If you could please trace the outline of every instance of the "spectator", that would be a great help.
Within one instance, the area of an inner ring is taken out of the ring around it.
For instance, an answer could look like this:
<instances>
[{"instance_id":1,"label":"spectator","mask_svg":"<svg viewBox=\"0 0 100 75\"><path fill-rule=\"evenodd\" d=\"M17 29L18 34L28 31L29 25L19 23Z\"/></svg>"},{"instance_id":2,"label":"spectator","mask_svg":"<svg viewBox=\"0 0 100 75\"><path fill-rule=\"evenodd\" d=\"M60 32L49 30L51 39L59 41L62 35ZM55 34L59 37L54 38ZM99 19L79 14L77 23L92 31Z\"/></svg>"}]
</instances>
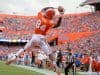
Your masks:
<instances>
[{"instance_id":1,"label":"spectator","mask_svg":"<svg viewBox=\"0 0 100 75\"><path fill-rule=\"evenodd\" d=\"M34 66L35 64L35 53L36 52L32 51L32 55L31 66Z\"/></svg>"},{"instance_id":2,"label":"spectator","mask_svg":"<svg viewBox=\"0 0 100 75\"><path fill-rule=\"evenodd\" d=\"M59 68L61 68L61 64L62 58L62 53L60 49L57 55L57 59L56 63Z\"/></svg>"}]
</instances>

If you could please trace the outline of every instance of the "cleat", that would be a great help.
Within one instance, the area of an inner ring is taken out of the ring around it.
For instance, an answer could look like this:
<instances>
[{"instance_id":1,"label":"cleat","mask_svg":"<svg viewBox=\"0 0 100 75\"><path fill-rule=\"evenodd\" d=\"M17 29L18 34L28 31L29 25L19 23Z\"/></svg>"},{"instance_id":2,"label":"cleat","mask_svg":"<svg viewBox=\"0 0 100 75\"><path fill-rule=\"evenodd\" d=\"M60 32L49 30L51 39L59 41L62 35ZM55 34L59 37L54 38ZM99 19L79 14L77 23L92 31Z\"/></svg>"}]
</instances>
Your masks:
<instances>
[{"instance_id":1,"label":"cleat","mask_svg":"<svg viewBox=\"0 0 100 75\"><path fill-rule=\"evenodd\" d=\"M6 65L10 65L12 63L16 61L17 56L14 54L13 54L9 56L7 61L5 63Z\"/></svg>"}]
</instances>

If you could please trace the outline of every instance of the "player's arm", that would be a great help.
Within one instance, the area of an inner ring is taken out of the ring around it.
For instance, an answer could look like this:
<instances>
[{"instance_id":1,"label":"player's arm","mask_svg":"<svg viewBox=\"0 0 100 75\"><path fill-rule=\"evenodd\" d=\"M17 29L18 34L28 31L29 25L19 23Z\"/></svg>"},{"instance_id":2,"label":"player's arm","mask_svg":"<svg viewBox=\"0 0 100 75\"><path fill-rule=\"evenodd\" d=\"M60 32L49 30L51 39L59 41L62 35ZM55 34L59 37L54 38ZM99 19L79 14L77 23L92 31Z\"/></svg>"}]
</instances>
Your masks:
<instances>
[{"instance_id":1,"label":"player's arm","mask_svg":"<svg viewBox=\"0 0 100 75\"><path fill-rule=\"evenodd\" d=\"M61 24L61 23L63 16L65 9L61 6L58 7L59 16L58 20L56 24L54 24L53 28L59 27Z\"/></svg>"},{"instance_id":2,"label":"player's arm","mask_svg":"<svg viewBox=\"0 0 100 75\"><path fill-rule=\"evenodd\" d=\"M44 8L40 11L44 12L48 9L56 9L53 7L46 7Z\"/></svg>"},{"instance_id":3,"label":"player's arm","mask_svg":"<svg viewBox=\"0 0 100 75\"><path fill-rule=\"evenodd\" d=\"M59 27L61 25L62 17L63 16L60 16L56 24L55 22L53 28Z\"/></svg>"}]
</instances>

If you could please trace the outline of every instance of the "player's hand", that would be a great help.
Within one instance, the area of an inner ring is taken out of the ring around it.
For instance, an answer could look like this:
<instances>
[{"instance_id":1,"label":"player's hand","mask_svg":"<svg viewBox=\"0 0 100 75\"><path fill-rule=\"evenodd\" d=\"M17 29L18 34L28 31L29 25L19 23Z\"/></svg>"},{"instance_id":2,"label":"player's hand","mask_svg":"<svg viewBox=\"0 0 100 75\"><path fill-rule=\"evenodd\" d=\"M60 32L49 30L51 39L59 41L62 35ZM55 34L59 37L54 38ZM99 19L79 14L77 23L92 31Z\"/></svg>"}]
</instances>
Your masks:
<instances>
[{"instance_id":1,"label":"player's hand","mask_svg":"<svg viewBox=\"0 0 100 75\"><path fill-rule=\"evenodd\" d=\"M60 14L64 14L65 10L62 6L58 6L58 10Z\"/></svg>"}]
</instances>

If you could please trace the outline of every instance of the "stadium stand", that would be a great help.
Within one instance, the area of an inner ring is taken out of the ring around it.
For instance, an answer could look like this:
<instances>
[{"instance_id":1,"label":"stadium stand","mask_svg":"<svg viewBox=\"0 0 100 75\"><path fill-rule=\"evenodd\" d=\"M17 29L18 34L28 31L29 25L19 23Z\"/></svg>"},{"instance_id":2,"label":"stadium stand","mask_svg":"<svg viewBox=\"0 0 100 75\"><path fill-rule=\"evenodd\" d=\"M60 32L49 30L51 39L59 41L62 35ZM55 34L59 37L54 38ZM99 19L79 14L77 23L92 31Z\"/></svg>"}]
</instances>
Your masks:
<instances>
[{"instance_id":1,"label":"stadium stand","mask_svg":"<svg viewBox=\"0 0 100 75\"><path fill-rule=\"evenodd\" d=\"M63 16L63 21L62 19L61 27L60 27L56 29L52 29L49 31L48 32L47 38L50 43L53 39L58 38L58 45L54 47L51 48L54 50L58 50L59 48L64 51L66 50L68 46L68 42L70 43L70 47L73 51L74 52L80 51L80 53L84 52L89 53L90 51L94 51L94 53L92 54L99 55L100 55L100 44L99 40L100 36L100 12L96 12L94 13L86 12L88 13L72 14L67 14ZM2 40L8 42L6 41L15 42L15 43L20 41L17 40L30 40L31 37L34 31L34 27L36 20L35 16L22 16L14 15L0 14L0 42L1 44ZM19 46L13 45L15 46L10 46L7 44L2 44L4 45L0 45L0 60L1 58L2 57L7 59L7 57L6 57L8 53L15 52L23 46ZM56 16L55 20L57 18ZM1 59L4 60L6 59ZM100 63L98 63L99 64L100 66Z\"/></svg>"}]
</instances>

